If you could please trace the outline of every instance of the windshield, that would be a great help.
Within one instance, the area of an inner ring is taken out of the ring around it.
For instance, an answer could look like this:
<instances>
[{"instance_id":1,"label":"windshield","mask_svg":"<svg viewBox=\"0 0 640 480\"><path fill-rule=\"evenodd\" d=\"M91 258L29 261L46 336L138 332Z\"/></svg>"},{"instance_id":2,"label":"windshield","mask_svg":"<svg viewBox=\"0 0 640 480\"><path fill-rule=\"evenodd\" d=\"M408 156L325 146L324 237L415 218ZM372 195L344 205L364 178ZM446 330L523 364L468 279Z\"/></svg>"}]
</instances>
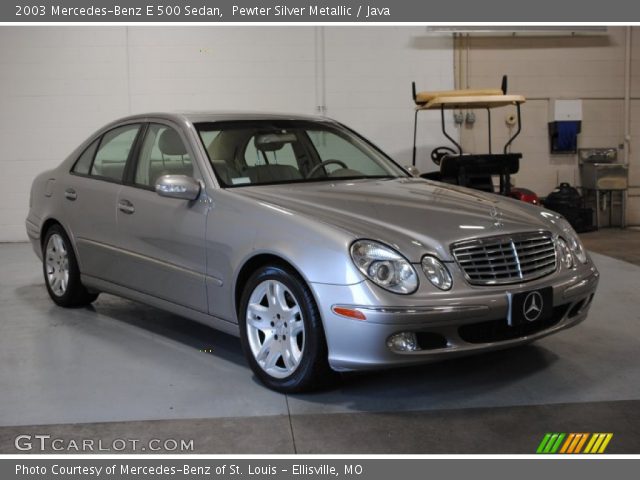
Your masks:
<instances>
[{"instance_id":1,"label":"windshield","mask_svg":"<svg viewBox=\"0 0 640 480\"><path fill-rule=\"evenodd\" d=\"M393 178L409 176L406 172L372 145L347 129L336 125L307 121L239 121L195 124L201 139L217 176L223 186L232 187L286 183L309 182L340 179Z\"/></svg>"}]
</instances>

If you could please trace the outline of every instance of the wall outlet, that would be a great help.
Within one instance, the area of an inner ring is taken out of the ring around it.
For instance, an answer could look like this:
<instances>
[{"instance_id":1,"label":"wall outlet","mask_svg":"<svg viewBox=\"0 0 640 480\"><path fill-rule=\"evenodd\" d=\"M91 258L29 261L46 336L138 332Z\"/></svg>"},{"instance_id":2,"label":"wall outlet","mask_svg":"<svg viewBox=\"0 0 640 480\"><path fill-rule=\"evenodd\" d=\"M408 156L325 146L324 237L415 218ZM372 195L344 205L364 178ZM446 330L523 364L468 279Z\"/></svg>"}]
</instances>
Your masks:
<instances>
[{"instance_id":1,"label":"wall outlet","mask_svg":"<svg viewBox=\"0 0 640 480\"><path fill-rule=\"evenodd\" d=\"M467 125L472 125L475 123L476 119L475 113L473 112L467 112L466 116L465 121Z\"/></svg>"}]
</instances>

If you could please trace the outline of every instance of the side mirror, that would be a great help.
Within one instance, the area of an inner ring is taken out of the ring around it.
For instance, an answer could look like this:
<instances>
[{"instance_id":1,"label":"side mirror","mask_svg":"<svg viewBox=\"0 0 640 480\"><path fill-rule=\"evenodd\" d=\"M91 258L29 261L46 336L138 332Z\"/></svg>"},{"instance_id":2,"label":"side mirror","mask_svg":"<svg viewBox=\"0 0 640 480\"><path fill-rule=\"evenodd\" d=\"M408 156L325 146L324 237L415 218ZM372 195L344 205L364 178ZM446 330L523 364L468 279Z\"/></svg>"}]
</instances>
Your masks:
<instances>
[{"instance_id":1,"label":"side mirror","mask_svg":"<svg viewBox=\"0 0 640 480\"><path fill-rule=\"evenodd\" d=\"M191 201L196 200L199 195L201 187L199 182L191 177L183 175L165 175L160 177L156 181L155 190L158 195L166 197L182 199Z\"/></svg>"},{"instance_id":2,"label":"side mirror","mask_svg":"<svg viewBox=\"0 0 640 480\"><path fill-rule=\"evenodd\" d=\"M420 176L420 172L417 167L416 167L412 165L409 165L404 168L414 177L418 177Z\"/></svg>"}]
</instances>

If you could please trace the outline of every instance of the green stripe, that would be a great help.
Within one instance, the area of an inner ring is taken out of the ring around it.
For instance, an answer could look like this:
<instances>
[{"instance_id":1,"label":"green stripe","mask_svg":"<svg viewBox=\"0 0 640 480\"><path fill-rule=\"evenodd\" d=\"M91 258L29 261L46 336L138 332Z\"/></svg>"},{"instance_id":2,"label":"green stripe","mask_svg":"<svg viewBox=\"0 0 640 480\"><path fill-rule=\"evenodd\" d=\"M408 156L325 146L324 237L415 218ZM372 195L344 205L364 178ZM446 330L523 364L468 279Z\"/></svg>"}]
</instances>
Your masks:
<instances>
[{"instance_id":1,"label":"green stripe","mask_svg":"<svg viewBox=\"0 0 640 480\"><path fill-rule=\"evenodd\" d=\"M550 433L546 433L543 439L539 445L537 449L536 453L543 453L545 446L550 438L552 434Z\"/></svg>"},{"instance_id":2,"label":"green stripe","mask_svg":"<svg viewBox=\"0 0 640 480\"><path fill-rule=\"evenodd\" d=\"M543 453L551 453L551 449L553 446L558 436L558 433L553 433L547 444L544 449Z\"/></svg>"},{"instance_id":3,"label":"green stripe","mask_svg":"<svg viewBox=\"0 0 640 480\"><path fill-rule=\"evenodd\" d=\"M562 434L559 434L558 438L555 444L551 450L550 453L555 454L558 450L560 447L562 443L562 441L565 437L566 434L564 433L560 433Z\"/></svg>"}]
</instances>

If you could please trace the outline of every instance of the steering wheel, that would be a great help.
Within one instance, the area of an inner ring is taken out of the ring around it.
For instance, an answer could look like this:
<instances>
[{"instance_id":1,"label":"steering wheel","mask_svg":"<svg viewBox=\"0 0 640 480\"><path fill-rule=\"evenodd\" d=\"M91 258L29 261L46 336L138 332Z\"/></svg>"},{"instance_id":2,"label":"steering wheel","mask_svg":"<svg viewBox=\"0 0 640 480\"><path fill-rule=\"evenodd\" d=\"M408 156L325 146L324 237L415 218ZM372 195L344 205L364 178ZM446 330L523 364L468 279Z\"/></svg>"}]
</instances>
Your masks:
<instances>
[{"instance_id":1,"label":"steering wheel","mask_svg":"<svg viewBox=\"0 0 640 480\"><path fill-rule=\"evenodd\" d=\"M343 161L334 159L330 159L323 161L313 167L306 176L306 178L310 178L321 168L327 165L332 164L336 164L340 165L343 169L348 169L348 167Z\"/></svg>"},{"instance_id":2,"label":"steering wheel","mask_svg":"<svg viewBox=\"0 0 640 480\"><path fill-rule=\"evenodd\" d=\"M458 154L453 148L445 146L441 146L432 150L431 155L431 159L436 165L440 165L442 158L450 154Z\"/></svg>"}]
</instances>

